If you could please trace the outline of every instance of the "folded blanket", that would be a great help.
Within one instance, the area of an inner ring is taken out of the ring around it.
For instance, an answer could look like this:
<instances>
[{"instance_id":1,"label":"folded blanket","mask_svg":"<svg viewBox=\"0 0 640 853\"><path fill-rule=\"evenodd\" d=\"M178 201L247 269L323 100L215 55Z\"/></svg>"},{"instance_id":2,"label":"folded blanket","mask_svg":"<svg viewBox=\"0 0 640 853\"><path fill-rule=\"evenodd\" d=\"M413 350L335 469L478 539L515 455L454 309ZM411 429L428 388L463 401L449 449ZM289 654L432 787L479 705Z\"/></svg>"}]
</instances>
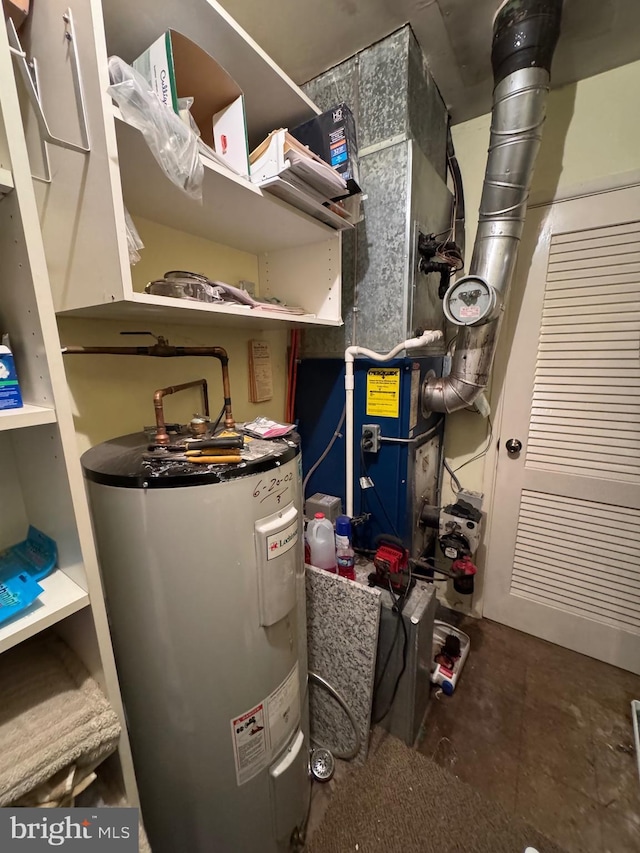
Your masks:
<instances>
[{"instance_id":1,"label":"folded blanket","mask_svg":"<svg viewBox=\"0 0 640 853\"><path fill-rule=\"evenodd\" d=\"M113 766L108 761L98 769L97 778L86 790L79 794L75 801L77 807L91 808L116 807L129 807L130 805L121 789L121 781L115 777ZM152 853L143 823L142 817L140 813L139 828L139 853Z\"/></svg>"},{"instance_id":2,"label":"folded blanket","mask_svg":"<svg viewBox=\"0 0 640 853\"><path fill-rule=\"evenodd\" d=\"M100 760L116 749L121 729L117 716L95 681L90 676L77 656L55 634L47 633L30 640L3 654L0 659L0 808L10 804L47 782L56 774L72 765L93 769Z\"/></svg>"}]
</instances>

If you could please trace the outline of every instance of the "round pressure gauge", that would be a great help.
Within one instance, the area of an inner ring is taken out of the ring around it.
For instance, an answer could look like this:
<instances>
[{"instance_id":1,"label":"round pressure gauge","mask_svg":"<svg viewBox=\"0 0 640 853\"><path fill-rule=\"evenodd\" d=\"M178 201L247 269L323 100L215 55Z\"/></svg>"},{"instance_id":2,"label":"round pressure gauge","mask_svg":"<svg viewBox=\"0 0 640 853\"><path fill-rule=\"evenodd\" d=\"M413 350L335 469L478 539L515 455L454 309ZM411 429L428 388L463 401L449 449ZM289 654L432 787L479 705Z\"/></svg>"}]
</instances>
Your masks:
<instances>
[{"instance_id":1,"label":"round pressure gauge","mask_svg":"<svg viewBox=\"0 0 640 853\"><path fill-rule=\"evenodd\" d=\"M443 301L444 312L449 321L457 325L466 326L479 325L487 322L495 316L498 303L497 290L480 277L471 275L462 278L452 284L446 292Z\"/></svg>"}]
</instances>

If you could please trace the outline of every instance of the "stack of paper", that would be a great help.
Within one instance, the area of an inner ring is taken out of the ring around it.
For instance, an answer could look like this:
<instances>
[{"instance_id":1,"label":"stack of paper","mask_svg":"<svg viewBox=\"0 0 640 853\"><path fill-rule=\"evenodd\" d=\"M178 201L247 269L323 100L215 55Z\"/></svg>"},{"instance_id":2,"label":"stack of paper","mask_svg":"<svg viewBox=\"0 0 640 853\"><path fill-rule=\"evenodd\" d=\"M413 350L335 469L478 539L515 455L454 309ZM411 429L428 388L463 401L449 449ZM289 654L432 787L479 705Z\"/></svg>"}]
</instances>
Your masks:
<instances>
[{"instance_id":1,"label":"stack of paper","mask_svg":"<svg viewBox=\"0 0 640 853\"><path fill-rule=\"evenodd\" d=\"M283 128L272 132L250 155L251 180L258 186L338 230L354 227L350 215L340 203L333 200L348 195L346 183L340 174L324 161L299 142Z\"/></svg>"}]
</instances>

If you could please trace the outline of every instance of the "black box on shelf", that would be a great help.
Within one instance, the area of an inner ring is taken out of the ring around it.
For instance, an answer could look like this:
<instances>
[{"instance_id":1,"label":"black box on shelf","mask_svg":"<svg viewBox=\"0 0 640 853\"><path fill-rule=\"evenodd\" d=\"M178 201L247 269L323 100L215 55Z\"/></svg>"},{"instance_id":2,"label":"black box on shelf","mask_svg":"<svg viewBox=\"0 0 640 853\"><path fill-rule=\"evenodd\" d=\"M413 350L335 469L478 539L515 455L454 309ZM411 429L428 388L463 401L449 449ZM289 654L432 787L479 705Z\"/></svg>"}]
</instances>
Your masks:
<instances>
[{"instance_id":1,"label":"black box on shelf","mask_svg":"<svg viewBox=\"0 0 640 853\"><path fill-rule=\"evenodd\" d=\"M360 193L358 165L358 154L355 122L352 112L346 103L340 103L324 113L302 124L290 131L291 134L339 172L346 181L349 195Z\"/></svg>"}]
</instances>

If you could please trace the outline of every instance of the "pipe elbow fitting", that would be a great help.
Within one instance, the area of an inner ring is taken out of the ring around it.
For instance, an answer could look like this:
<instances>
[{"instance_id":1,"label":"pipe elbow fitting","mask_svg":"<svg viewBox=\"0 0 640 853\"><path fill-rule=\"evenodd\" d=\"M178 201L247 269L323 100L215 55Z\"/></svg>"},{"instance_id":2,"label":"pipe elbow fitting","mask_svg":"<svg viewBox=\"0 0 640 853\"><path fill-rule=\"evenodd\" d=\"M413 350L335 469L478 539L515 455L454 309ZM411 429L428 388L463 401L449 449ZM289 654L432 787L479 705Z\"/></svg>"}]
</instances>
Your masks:
<instances>
[{"instance_id":1,"label":"pipe elbow fitting","mask_svg":"<svg viewBox=\"0 0 640 853\"><path fill-rule=\"evenodd\" d=\"M430 377L423 384L421 391L421 408L423 416L436 412L450 414L461 409L472 406L481 393L485 390L485 386L470 383L453 374L443 377Z\"/></svg>"}]
</instances>

